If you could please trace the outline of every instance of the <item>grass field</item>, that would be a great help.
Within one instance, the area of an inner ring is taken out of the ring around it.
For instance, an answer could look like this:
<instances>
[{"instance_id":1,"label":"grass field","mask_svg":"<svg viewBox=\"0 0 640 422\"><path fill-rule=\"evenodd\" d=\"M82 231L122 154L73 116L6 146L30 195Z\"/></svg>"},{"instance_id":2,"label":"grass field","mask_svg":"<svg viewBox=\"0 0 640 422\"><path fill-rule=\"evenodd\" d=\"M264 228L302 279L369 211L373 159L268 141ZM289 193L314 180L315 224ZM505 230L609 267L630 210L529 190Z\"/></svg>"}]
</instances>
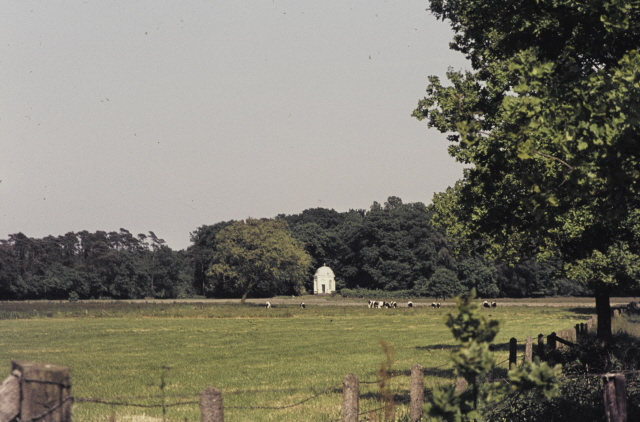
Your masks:
<instances>
[{"instance_id":1,"label":"grass field","mask_svg":"<svg viewBox=\"0 0 640 422\"><path fill-rule=\"evenodd\" d=\"M387 360L380 342L385 341L393 351L393 369L396 376L391 379L391 388L398 403L408 400L410 368L417 362L425 367L425 386L430 387L452 379L447 357L455 344L443 321L452 308L434 309L427 307L376 310L334 302L331 306L312 306L302 309L295 304L281 304L270 310L254 305L192 303L51 303L47 302L0 303L0 365L9 373L11 359L39 361L71 367L74 397L98 398L109 402L156 405L198 401L198 394L211 384L222 390L226 421L340 421L342 378L353 372L361 382L361 411L380 408L379 387L375 382L381 362ZM594 309L587 307L544 307L511 306L485 310L501 322L501 331L495 343L506 343L512 336L522 341L526 337L568 328L590 317ZM95 421L200 421L198 404L185 404L162 409L77 402L74 406L74 422ZM280 409L258 409L293 405L319 393L324 393L297 406ZM498 363L507 357L506 352L497 352ZM399 405L398 413L406 412L406 406Z\"/></svg>"}]
</instances>

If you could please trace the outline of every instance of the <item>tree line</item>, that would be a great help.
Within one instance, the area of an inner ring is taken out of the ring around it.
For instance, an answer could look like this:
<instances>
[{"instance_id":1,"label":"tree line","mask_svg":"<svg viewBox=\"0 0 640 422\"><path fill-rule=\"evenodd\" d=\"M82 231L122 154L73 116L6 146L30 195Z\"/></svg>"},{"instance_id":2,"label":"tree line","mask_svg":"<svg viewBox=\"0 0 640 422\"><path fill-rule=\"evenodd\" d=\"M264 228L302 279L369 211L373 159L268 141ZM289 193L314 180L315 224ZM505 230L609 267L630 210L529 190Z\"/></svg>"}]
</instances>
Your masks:
<instances>
[{"instance_id":1,"label":"tree line","mask_svg":"<svg viewBox=\"0 0 640 422\"><path fill-rule=\"evenodd\" d=\"M384 291L412 297L424 296L446 298L475 289L481 297L523 297L553 295L585 295L589 293L585 285L558 275L562 264L557 258L538 263L534 258L524 259L514 265L490 259L480 254L461 251L455 239L447 236L445 228L433 225L434 208L420 202L404 204L399 197L389 197L385 204L374 202L368 210L359 209L343 212L322 208L307 209L298 214L280 215L272 219L229 220L199 227L191 233L191 246L184 250L174 251L152 232L134 235L125 229L115 232L97 231L93 233L85 231L36 239L17 232L0 241L0 297L6 300L89 298L134 299L138 298L239 297L266 297L275 295L312 293L314 271L325 263L334 270L338 289L344 292L370 290Z\"/></svg>"}]
</instances>

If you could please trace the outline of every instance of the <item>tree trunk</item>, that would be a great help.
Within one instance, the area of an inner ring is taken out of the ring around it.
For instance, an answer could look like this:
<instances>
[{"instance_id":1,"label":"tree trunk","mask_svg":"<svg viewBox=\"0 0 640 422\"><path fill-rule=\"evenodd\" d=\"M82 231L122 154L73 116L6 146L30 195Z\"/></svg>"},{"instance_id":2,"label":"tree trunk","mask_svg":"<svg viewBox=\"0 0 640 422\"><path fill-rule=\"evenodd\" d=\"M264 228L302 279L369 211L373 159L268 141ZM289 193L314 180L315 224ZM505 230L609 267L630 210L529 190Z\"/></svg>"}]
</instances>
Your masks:
<instances>
[{"instance_id":1,"label":"tree trunk","mask_svg":"<svg viewBox=\"0 0 640 422\"><path fill-rule=\"evenodd\" d=\"M241 305L244 305L248 294L248 291L246 291L242 294L241 301Z\"/></svg>"},{"instance_id":2,"label":"tree trunk","mask_svg":"<svg viewBox=\"0 0 640 422\"><path fill-rule=\"evenodd\" d=\"M598 319L597 328L597 337L602 340L608 340L612 337L611 318L610 293L611 293L610 288L602 283L598 283L595 287L596 310Z\"/></svg>"}]
</instances>

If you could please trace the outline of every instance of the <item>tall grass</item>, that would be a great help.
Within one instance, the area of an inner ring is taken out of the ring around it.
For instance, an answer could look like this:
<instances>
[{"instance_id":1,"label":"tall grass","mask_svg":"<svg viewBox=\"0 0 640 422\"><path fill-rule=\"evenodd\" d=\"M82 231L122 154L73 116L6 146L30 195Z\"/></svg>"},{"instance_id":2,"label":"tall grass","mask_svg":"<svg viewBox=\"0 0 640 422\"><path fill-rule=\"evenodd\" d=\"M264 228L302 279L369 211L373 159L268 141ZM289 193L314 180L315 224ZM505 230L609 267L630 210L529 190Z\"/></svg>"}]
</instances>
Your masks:
<instances>
[{"instance_id":1,"label":"tall grass","mask_svg":"<svg viewBox=\"0 0 640 422\"><path fill-rule=\"evenodd\" d=\"M14 312L17 319L0 319L0 364L8 373L11 359L31 360L68 366L72 369L73 395L82 398L98 398L109 402L166 405L150 409L94 403L74 404L74 421L162 421L200 421L198 404L170 405L179 402L196 402L200 392L211 384L222 390L226 421L327 421L340 419L342 378L351 372L361 380L361 411L381 408L392 399L396 404L396 416L407 412L410 368L417 363L425 367L425 384L427 388L450 381L452 374L447 358L455 343L444 323L444 316L451 310L429 308L369 309L365 306L340 306L339 302L332 306L281 306L268 310L258 306L183 304L64 303L44 305L35 303L22 304L26 309L7 309L3 302L1 312ZM485 310L503 323L496 343L506 343L511 336L519 339L570 327L591 316L581 309L506 307ZM258 407L282 407L295 404L320 393L325 393L298 406L275 410ZM379 371L382 366L391 374L381 388ZM499 351L498 362L507 358L506 351Z\"/></svg>"}]
</instances>

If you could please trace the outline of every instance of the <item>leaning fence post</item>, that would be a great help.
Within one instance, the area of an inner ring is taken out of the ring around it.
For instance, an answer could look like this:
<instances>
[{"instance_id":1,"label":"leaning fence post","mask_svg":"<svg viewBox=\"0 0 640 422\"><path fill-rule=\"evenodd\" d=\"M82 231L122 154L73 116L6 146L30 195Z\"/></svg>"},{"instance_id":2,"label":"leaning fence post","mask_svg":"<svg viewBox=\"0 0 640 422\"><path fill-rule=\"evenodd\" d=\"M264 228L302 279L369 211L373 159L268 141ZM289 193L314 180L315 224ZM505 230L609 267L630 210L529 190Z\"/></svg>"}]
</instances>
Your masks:
<instances>
[{"instance_id":1,"label":"leaning fence post","mask_svg":"<svg viewBox=\"0 0 640 422\"><path fill-rule=\"evenodd\" d=\"M69 367L26 361L12 361L12 372L17 371L22 374L20 381L21 394L20 411L20 420L26 420L33 419L42 422L71 422L71 413L72 403L70 375Z\"/></svg>"},{"instance_id":2,"label":"leaning fence post","mask_svg":"<svg viewBox=\"0 0 640 422\"><path fill-rule=\"evenodd\" d=\"M511 370L512 366L516 366L517 354L517 339L515 338L511 338L509 344L509 367Z\"/></svg>"},{"instance_id":3,"label":"leaning fence post","mask_svg":"<svg viewBox=\"0 0 640 422\"><path fill-rule=\"evenodd\" d=\"M417 363L411 369L410 402L410 422L417 422L421 420L424 400L424 374L423 367Z\"/></svg>"},{"instance_id":4,"label":"leaning fence post","mask_svg":"<svg viewBox=\"0 0 640 422\"><path fill-rule=\"evenodd\" d=\"M353 374L348 374L343 381L343 394L342 417L342 422L358 422L359 404L359 385L358 378Z\"/></svg>"},{"instance_id":5,"label":"leaning fence post","mask_svg":"<svg viewBox=\"0 0 640 422\"><path fill-rule=\"evenodd\" d=\"M533 352L533 347L532 338L531 336L527 336L525 340L525 350L524 361L527 362L532 362Z\"/></svg>"},{"instance_id":6,"label":"leaning fence post","mask_svg":"<svg viewBox=\"0 0 640 422\"><path fill-rule=\"evenodd\" d=\"M220 390L212 386L208 386L200 395L200 402L201 422L224 422L224 416L222 394Z\"/></svg>"},{"instance_id":7,"label":"leaning fence post","mask_svg":"<svg viewBox=\"0 0 640 422\"><path fill-rule=\"evenodd\" d=\"M623 374L606 374L602 377L604 384L604 393L605 411L607 422L627 422L626 389L626 382Z\"/></svg>"}]
</instances>

